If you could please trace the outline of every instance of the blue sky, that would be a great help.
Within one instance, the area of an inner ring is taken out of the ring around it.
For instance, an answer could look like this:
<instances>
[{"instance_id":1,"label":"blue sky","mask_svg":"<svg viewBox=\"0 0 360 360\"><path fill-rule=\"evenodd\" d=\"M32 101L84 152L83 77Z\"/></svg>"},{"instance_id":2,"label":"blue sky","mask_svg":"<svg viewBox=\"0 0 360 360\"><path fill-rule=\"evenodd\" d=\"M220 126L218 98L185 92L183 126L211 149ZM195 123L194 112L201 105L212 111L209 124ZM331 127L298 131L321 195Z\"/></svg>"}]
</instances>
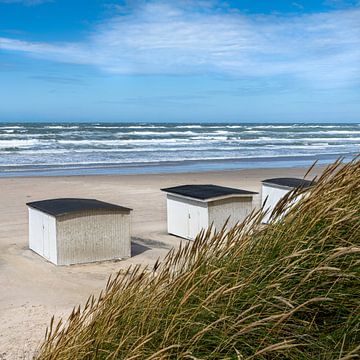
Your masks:
<instances>
[{"instance_id":1,"label":"blue sky","mask_svg":"<svg viewBox=\"0 0 360 360\"><path fill-rule=\"evenodd\" d=\"M228 1L206 0L161 1L45 0L0 0L0 121L154 121L293 122L360 122L360 2L356 0L309 0L287 1L283 0L263 1L250 0Z\"/></svg>"}]
</instances>

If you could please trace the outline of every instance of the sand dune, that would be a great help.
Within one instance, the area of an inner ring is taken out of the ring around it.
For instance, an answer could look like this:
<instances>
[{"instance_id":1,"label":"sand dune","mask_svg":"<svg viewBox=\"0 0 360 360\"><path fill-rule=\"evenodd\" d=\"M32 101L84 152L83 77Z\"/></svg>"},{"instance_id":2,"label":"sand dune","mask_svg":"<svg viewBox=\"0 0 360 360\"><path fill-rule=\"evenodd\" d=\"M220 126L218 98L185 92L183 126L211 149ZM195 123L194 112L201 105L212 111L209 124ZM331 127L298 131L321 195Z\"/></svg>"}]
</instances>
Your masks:
<instances>
[{"instance_id":1,"label":"sand dune","mask_svg":"<svg viewBox=\"0 0 360 360\"><path fill-rule=\"evenodd\" d=\"M166 206L165 195L158 190L163 187L194 183L212 183L220 185L244 188L249 190L260 191L260 180L267 178L281 176L296 176L301 177L306 173L306 169L295 168L287 169L240 170L228 172L177 174L100 176L17 178L0 178L0 359L28 359L43 336L52 315L61 316L69 314L73 307L85 301L89 295L98 293L104 286L109 275L134 264L153 265L158 258L163 258L171 248L179 245L182 240L166 233ZM132 257L126 261L110 262L62 267L57 267L46 261L27 248L27 213L26 202L57 197L82 197L95 198L133 208L132 221ZM317 169L312 175L321 170ZM260 204L259 196L256 201Z\"/></svg>"}]
</instances>

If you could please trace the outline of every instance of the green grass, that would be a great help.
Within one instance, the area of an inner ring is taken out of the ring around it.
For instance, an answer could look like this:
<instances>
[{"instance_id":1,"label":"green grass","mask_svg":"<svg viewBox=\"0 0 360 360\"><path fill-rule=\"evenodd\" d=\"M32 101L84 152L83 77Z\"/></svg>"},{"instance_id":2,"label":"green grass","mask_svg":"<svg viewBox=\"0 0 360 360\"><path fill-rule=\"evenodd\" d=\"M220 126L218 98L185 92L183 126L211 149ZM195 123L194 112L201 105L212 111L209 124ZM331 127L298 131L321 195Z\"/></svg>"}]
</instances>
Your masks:
<instances>
[{"instance_id":1,"label":"green grass","mask_svg":"<svg viewBox=\"0 0 360 360\"><path fill-rule=\"evenodd\" d=\"M317 184L303 195L302 199L287 211L292 200L302 192L298 189L288 195L276 210L271 223L265 227L261 225L262 214L258 212L251 215L247 220L228 231L224 230L214 235L210 230L199 235L195 242L170 253L162 264L157 264L153 270L134 268L109 280L106 289L98 299L90 298L84 310L76 309L65 324L51 324L37 359L275 359L354 359L360 356L360 163L357 159L343 166L339 161L329 167L318 180Z\"/></svg>"}]
</instances>

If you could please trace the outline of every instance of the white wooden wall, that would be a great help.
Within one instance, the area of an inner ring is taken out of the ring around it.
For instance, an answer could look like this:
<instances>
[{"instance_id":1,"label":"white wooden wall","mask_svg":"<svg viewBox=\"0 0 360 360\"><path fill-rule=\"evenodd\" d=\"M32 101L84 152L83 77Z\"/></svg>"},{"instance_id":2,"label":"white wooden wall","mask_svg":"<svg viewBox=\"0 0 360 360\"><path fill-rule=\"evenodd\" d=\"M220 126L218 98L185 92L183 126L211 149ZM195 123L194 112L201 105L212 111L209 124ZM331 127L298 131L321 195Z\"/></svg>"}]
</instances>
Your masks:
<instances>
[{"instance_id":1,"label":"white wooden wall","mask_svg":"<svg viewBox=\"0 0 360 360\"><path fill-rule=\"evenodd\" d=\"M249 215L253 208L252 197L241 197L237 198L225 199L212 202L209 205L209 224L213 224L214 229L218 231L222 229L224 225L229 217L229 220L227 228L231 228L236 224L245 220L245 218Z\"/></svg>"},{"instance_id":2,"label":"white wooden wall","mask_svg":"<svg viewBox=\"0 0 360 360\"><path fill-rule=\"evenodd\" d=\"M267 198L264 210L268 210L268 211L263 220L263 223L268 223L271 214L273 210L277 204L290 190L291 189L283 189L262 183L262 205L266 198Z\"/></svg>"},{"instance_id":3,"label":"white wooden wall","mask_svg":"<svg viewBox=\"0 0 360 360\"><path fill-rule=\"evenodd\" d=\"M56 231L56 220L54 217L32 208L29 208L29 248L53 263L57 264L57 254Z\"/></svg>"},{"instance_id":4,"label":"white wooden wall","mask_svg":"<svg viewBox=\"0 0 360 360\"><path fill-rule=\"evenodd\" d=\"M178 197L168 194L167 197L167 215L168 233L191 240L194 240L197 234L203 229L207 229L209 225L207 204L202 202Z\"/></svg>"},{"instance_id":5,"label":"white wooden wall","mask_svg":"<svg viewBox=\"0 0 360 360\"><path fill-rule=\"evenodd\" d=\"M130 214L115 213L110 211L99 212L89 211L78 214L70 214L57 219L58 258L58 265L65 265L127 258L131 256L130 216Z\"/></svg>"}]
</instances>

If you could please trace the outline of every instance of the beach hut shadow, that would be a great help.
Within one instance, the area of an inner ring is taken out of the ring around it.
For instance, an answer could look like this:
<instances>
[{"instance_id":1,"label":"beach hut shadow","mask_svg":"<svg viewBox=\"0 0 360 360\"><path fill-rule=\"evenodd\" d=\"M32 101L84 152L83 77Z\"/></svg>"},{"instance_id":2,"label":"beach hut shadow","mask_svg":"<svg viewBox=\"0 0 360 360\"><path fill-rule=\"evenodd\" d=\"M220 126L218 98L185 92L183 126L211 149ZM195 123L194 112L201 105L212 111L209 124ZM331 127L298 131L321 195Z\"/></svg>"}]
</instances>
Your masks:
<instances>
[{"instance_id":1,"label":"beach hut shadow","mask_svg":"<svg viewBox=\"0 0 360 360\"><path fill-rule=\"evenodd\" d=\"M131 257L133 257L141 254L145 252L146 251L151 250L151 248L147 246L145 246L136 242L137 241L132 240L131 243Z\"/></svg>"}]
</instances>

